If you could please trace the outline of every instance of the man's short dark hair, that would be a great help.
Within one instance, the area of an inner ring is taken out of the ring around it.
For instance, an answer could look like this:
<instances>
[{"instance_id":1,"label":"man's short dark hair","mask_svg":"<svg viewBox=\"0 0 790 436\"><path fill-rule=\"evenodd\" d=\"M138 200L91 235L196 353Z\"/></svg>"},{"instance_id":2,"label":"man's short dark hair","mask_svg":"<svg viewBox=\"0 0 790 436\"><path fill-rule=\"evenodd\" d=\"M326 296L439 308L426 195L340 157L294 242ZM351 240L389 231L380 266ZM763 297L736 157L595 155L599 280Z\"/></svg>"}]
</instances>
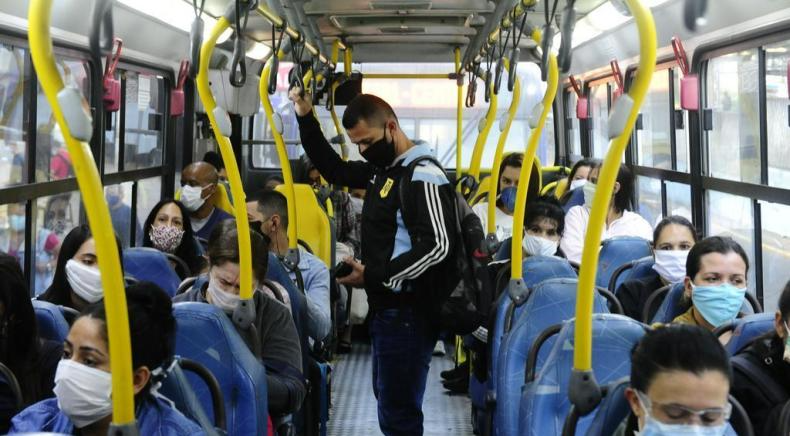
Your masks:
<instances>
[{"instance_id":1,"label":"man's short dark hair","mask_svg":"<svg viewBox=\"0 0 790 436\"><path fill-rule=\"evenodd\" d=\"M389 104L382 99L372 94L359 94L350 101L344 112L342 121L344 128L349 129L353 128L358 124L360 120L365 120L368 125L376 127L383 127L389 118L393 118L397 121L397 117Z\"/></svg>"},{"instance_id":2,"label":"man's short dark hair","mask_svg":"<svg viewBox=\"0 0 790 436\"><path fill-rule=\"evenodd\" d=\"M258 203L257 207L258 211L268 218L276 214L280 216L281 222L284 229L288 229L288 217L287 198L281 193L274 190L268 190L256 194L255 199Z\"/></svg>"}]
</instances>

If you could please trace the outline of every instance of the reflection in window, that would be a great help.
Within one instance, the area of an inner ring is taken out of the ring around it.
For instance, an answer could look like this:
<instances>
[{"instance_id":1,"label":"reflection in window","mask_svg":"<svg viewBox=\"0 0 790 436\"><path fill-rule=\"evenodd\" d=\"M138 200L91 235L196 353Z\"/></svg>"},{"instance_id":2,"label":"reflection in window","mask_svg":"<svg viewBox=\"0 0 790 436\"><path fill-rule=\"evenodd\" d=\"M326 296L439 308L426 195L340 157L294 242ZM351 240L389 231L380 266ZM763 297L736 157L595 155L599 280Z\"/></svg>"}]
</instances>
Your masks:
<instances>
[{"instance_id":1,"label":"reflection in window","mask_svg":"<svg viewBox=\"0 0 790 436\"><path fill-rule=\"evenodd\" d=\"M675 128L675 135L677 158L677 171L685 172L689 172L689 148L688 125L689 120L688 111L682 110L680 98L680 78L681 74L678 68L672 68L673 85L674 93L674 110L673 115L676 119L672 121Z\"/></svg>"},{"instance_id":2,"label":"reflection in window","mask_svg":"<svg viewBox=\"0 0 790 436\"><path fill-rule=\"evenodd\" d=\"M636 176L637 188L637 212L649 223L654 223L661 219L662 211L661 188L661 180L643 176Z\"/></svg>"},{"instance_id":3,"label":"reflection in window","mask_svg":"<svg viewBox=\"0 0 790 436\"><path fill-rule=\"evenodd\" d=\"M40 182L69 178L74 176L71 160L60 127L56 124L54 116L42 89L38 85L37 107L36 156L35 181ZM89 101L90 89L90 72L88 63L80 60L69 60L58 55L58 70L64 81L65 86L76 88L80 90L87 101Z\"/></svg>"},{"instance_id":4,"label":"reflection in window","mask_svg":"<svg viewBox=\"0 0 790 436\"><path fill-rule=\"evenodd\" d=\"M24 183L26 182L26 145L24 127L23 95L26 83L30 78L24 74L25 50L0 44L0 187Z\"/></svg>"},{"instance_id":5,"label":"reflection in window","mask_svg":"<svg viewBox=\"0 0 790 436\"><path fill-rule=\"evenodd\" d=\"M132 194L132 182L128 182L122 184L106 186L104 190L106 200L109 206L112 223L116 235L119 239L123 248L127 248L134 245L131 240L132 218L131 204ZM140 222L135 220L136 235L140 235Z\"/></svg>"},{"instance_id":6,"label":"reflection in window","mask_svg":"<svg viewBox=\"0 0 790 436\"><path fill-rule=\"evenodd\" d=\"M658 168L671 169L670 132L669 107L670 105L668 69L655 71L651 83L641 109L642 129L637 130L638 158L639 165Z\"/></svg>"},{"instance_id":7,"label":"reflection in window","mask_svg":"<svg viewBox=\"0 0 790 436\"><path fill-rule=\"evenodd\" d=\"M35 295L39 295L46 290L51 283L53 276L61 243L70 230L79 224L79 216L80 196L75 193L68 193L47 197L43 197L36 200L34 238L35 244L33 253L35 270L33 277L33 286Z\"/></svg>"},{"instance_id":8,"label":"reflection in window","mask_svg":"<svg viewBox=\"0 0 790 436\"><path fill-rule=\"evenodd\" d=\"M159 76L150 75L129 71L124 72L126 95L125 101L124 148L124 170L146 168L161 165L162 159L164 116L164 79Z\"/></svg>"},{"instance_id":9,"label":"reflection in window","mask_svg":"<svg viewBox=\"0 0 790 436\"><path fill-rule=\"evenodd\" d=\"M752 202L749 198L742 197L715 191L707 191L706 201L707 219L707 236L722 235L730 236L741 245L747 254L751 266L748 275L748 286L750 291L754 293L756 284L754 262L754 222Z\"/></svg>"},{"instance_id":10,"label":"reflection in window","mask_svg":"<svg viewBox=\"0 0 790 436\"><path fill-rule=\"evenodd\" d=\"M592 124L591 137L593 148L593 157L598 158L603 158L608 148L609 141L608 134L608 84L602 84L595 87L591 90L590 105Z\"/></svg>"},{"instance_id":11,"label":"reflection in window","mask_svg":"<svg viewBox=\"0 0 790 436\"><path fill-rule=\"evenodd\" d=\"M120 145L118 124L119 112L104 113L108 118L109 128L104 130L104 142L105 164L104 173L107 174L116 172L120 169L118 164L119 156L119 147Z\"/></svg>"},{"instance_id":12,"label":"reflection in window","mask_svg":"<svg viewBox=\"0 0 790 436\"><path fill-rule=\"evenodd\" d=\"M24 269L25 243L25 233L26 219L25 210L26 202L12 203L0 206L0 251L4 252L16 258L19 262L20 266Z\"/></svg>"},{"instance_id":13,"label":"reflection in window","mask_svg":"<svg viewBox=\"0 0 790 436\"><path fill-rule=\"evenodd\" d=\"M790 42L786 41L782 43L765 47L766 55L766 90L768 165L768 177L769 185L784 188L790 188L790 144L788 140L790 136L790 100L788 96L788 65L790 61Z\"/></svg>"},{"instance_id":14,"label":"reflection in window","mask_svg":"<svg viewBox=\"0 0 790 436\"><path fill-rule=\"evenodd\" d=\"M756 183L760 183L759 126L758 83L758 54L756 48L712 59L708 64L706 80L707 98L706 107L712 110L712 130L706 132L708 141L708 157L710 174L714 177Z\"/></svg>"},{"instance_id":15,"label":"reflection in window","mask_svg":"<svg viewBox=\"0 0 790 436\"><path fill-rule=\"evenodd\" d=\"M764 306L766 314L776 310L778 298L789 278L787 271L790 271L790 229L787 225L787 218L790 214L790 206L773 203L761 202L762 234L763 286Z\"/></svg>"},{"instance_id":16,"label":"reflection in window","mask_svg":"<svg viewBox=\"0 0 790 436\"><path fill-rule=\"evenodd\" d=\"M156 177L154 178L144 179L137 182L137 201L136 205L137 211L136 224L137 228L136 235L136 246L142 246L142 232L140 228L141 223L144 223L150 212L162 197L162 177Z\"/></svg>"}]
</instances>

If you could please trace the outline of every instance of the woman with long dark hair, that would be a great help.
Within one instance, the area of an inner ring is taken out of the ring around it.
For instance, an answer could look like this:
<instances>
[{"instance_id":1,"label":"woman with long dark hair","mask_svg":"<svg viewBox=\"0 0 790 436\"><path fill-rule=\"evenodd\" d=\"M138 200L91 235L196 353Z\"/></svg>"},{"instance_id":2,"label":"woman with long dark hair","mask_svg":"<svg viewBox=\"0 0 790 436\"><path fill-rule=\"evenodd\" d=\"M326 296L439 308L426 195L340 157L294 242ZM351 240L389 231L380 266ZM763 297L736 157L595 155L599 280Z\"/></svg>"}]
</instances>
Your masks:
<instances>
[{"instance_id":1,"label":"woman with long dark hair","mask_svg":"<svg viewBox=\"0 0 790 436\"><path fill-rule=\"evenodd\" d=\"M182 278L196 275L200 273L204 265L204 261L200 251L200 247L195 238L187 209L181 202L171 199L163 199L153 207L143 226L143 246L154 248L160 251L177 256L187 264L189 271L181 272Z\"/></svg>"}]
</instances>

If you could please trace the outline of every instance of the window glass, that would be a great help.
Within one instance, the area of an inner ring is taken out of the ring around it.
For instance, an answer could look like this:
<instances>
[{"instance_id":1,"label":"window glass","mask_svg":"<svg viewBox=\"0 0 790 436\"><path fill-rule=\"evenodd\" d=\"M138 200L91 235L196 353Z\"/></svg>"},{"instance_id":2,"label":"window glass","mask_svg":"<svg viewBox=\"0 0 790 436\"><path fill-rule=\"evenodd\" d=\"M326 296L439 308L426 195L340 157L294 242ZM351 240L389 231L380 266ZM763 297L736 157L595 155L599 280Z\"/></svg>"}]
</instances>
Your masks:
<instances>
[{"instance_id":1,"label":"window glass","mask_svg":"<svg viewBox=\"0 0 790 436\"><path fill-rule=\"evenodd\" d=\"M593 149L593 157L598 158L603 158L607 150L609 141L608 134L608 84L602 84L592 88L590 96L590 105L592 124L591 137Z\"/></svg>"},{"instance_id":2,"label":"window glass","mask_svg":"<svg viewBox=\"0 0 790 436\"><path fill-rule=\"evenodd\" d=\"M676 215L685 217L690 221L692 221L691 193L690 186L685 184L665 181L667 200L667 205L666 209L669 215Z\"/></svg>"},{"instance_id":3,"label":"window glass","mask_svg":"<svg viewBox=\"0 0 790 436\"><path fill-rule=\"evenodd\" d=\"M30 78L25 72L25 65L26 54L24 50L0 43L0 187L19 184L27 182L26 155L26 142L24 122L26 115L24 111L24 91Z\"/></svg>"},{"instance_id":4,"label":"window glass","mask_svg":"<svg viewBox=\"0 0 790 436\"><path fill-rule=\"evenodd\" d=\"M655 223L658 217L659 221L662 214L661 185L661 180L643 176L636 176L637 190L637 212L650 223Z\"/></svg>"},{"instance_id":5,"label":"window glass","mask_svg":"<svg viewBox=\"0 0 790 436\"><path fill-rule=\"evenodd\" d=\"M554 112L552 109L548 114L546 123L543 130L539 145L538 156L543 166L550 166L554 165L556 152L555 147L556 134L554 120Z\"/></svg>"},{"instance_id":6,"label":"window glass","mask_svg":"<svg viewBox=\"0 0 790 436\"><path fill-rule=\"evenodd\" d=\"M714 177L756 183L760 183L759 122L758 87L758 59L757 50L753 49L727 55L713 59L708 64L706 80L707 98L706 107L712 111L712 130L706 132L708 143L708 157L710 174Z\"/></svg>"},{"instance_id":7,"label":"window glass","mask_svg":"<svg viewBox=\"0 0 790 436\"><path fill-rule=\"evenodd\" d=\"M135 224L138 230L136 233L136 246L142 245L142 232L141 228L154 206L159 202L162 197L162 177L155 177L137 181L137 200L136 207L137 215Z\"/></svg>"},{"instance_id":8,"label":"window glass","mask_svg":"<svg viewBox=\"0 0 790 436\"><path fill-rule=\"evenodd\" d=\"M681 74L678 68L672 68L672 72L674 93L674 111L673 115L676 119L672 121L675 128L675 133L677 160L677 171L685 172L689 172L689 148L688 125L689 122L688 111L682 110L680 98L680 78Z\"/></svg>"},{"instance_id":9,"label":"window glass","mask_svg":"<svg viewBox=\"0 0 790 436\"><path fill-rule=\"evenodd\" d=\"M115 233L119 239L123 248L127 248L134 245L131 238L132 220L131 199L132 201L132 182L118 184L104 187L105 198L108 204ZM139 226L139 222L136 222L136 235L140 235Z\"/></svg>"},{"instance_id":10,"label":"window glass","mask_svg":"<svg viewBox=\"0 0 790 436\"><path fill-rule=\"evenodd\" d=\"M53 180L57 180L74 177L71 159L66 147L60 127L56 123L50 106L39 83L38 87L37 106L36 156L35 175L36 182L43 182ZM86 61L68 59L62 56L58 56L57 68L66 86L80 89L87 102L89 101L90 85L89 65Z\"/></svg>"},{"instance_id":11,"label":"window glass","mask_svg":"<svg viewBox=\"0 0 790 436\"><path fill-rule=\"evenodd\" d=\"M790 229L787 225L787 218L790 214L790 206L766 202L761 202L763 281L764 311L770 313L776 310L778 298L789 278L787 273L790 269Z\"/></svg>"},{"instance_id":12,"label":"window glass","mask_svg":"<svg viewBox=\"0 0 790 436\"><path fill-rule=\"evenodd\" d=\"M151 75L129 71L124 72L126 93L125 105L124 144L124 170L147 168L161 165L162 159L164 119L163 113L164 105L164 79L159 76Z\"/></svg>"},{"instance_id":13,"label":"window glass","mask_svg":"<svg viewBox=\"0 0 790 436\"><path fill-rule=\"evenodd\" d=\"M769 185L784 188L790 188L790 144L788 140L790 136L790 99L788 99L788 66L790 62L790 41L786 41L780 44L766 47L766 105L767 113L768 177Z\"/></svg>"},{"instance_id":14,"label":"window glass","mask_svg":"<svg viewBox=\"0 0 790 436\"><path fill-rule=\"evenodd\" d=\"M35 295L39 295L46 290L52 281L61 243L70 230L80 224L80 196L78 192L73 192L46 197L38 198L35 205L34 252L33 252L35 272L32 276Z\"/></svg>"},{"instance_id":15,"label":"window glass","mask_svg":"<svg viewBox=\"0 0 790 436\"><path fill-rule=\"evenodd\" d=\"M106 112L105 116L110 118L106 121L108 124L104 131L104 140L105 166L104 170L105 174L114 173L118 171L119 167L118 163L119 157L119 147L120 145L118 124L119 112Z\"/></svg>"},{"instance_id":16,"label":"window glass","mask_svg":"<svg viewBox=\"0 0 790 436\"><path fill-rule=\"evenodd\" d=\"M748 276L748 285L750 292L754 293L756 285L754 263L754 223L752 201L748 198L733 195L715 191L707 191L707 198L706 208L708 212L707 219L707 236L722 235L730 236L741 245L747 254L750 265Z\"/></svg>"},{"instance_id":17,"label":"window glass","mask_svg":"<svg viewBox=\"0 0 790 436\"><path fill-rule=\"evenodd\" d=\"M566 99L567 103L566 108L566 115L568 122L567 126L569 127L567 135L568 141L568 154L574 157L578 157L582 155L580 122L576 115L576 107L578 99L575 92L571 91L566 93Z\"/></svg>"},{"instance_id":18,"label":"window glass","mask_svg":"<svg viewBox=\"0 0 790 436\"><path fill-rule=\"evenodd\" d=\"M668 70L664 69L654 72L650 86L641 109L642 129L637 130L638 165L667 169L671 169L670 131L669 108L670 104Z\"/></svg>"},{"instance_id":19,"label":"window glass","mask_svg":"<svg viewBox=\"0 0 790 436\"><path fill-rule=\"evenodd\" d=\"M0 251L4 252L17 258L24 270L25 235L26 217L25 210L26 202L0 205Z\"/></svg>"}]
</instances>

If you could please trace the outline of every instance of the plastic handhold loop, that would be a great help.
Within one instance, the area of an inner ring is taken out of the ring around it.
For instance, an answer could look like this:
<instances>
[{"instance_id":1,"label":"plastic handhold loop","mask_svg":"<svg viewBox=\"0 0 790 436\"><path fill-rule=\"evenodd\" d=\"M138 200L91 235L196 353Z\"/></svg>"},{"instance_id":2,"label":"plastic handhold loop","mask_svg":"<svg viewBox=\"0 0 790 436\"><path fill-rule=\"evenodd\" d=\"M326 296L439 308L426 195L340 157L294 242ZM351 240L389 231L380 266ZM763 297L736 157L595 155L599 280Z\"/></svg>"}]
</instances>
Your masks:
<instances>
[{"instance_id":1,"label":"plastic handhold loop","mask_svg":"<svg viewBox=\"0 0 790 436\"><path fill-rule=\"evenodd\" d=\"M244 46L244 42L241 36L237 36L234 42L233 58L231 63L229 80L231 85L238 88L243 87L246 82L246 67Z\"/></svg>"},{"instance_id":2,"label":"plastic handhold loop","mask_svg":"<svg viewBox=\"0 0 790 436\"><path fill-rule=\"evenodd\" d=\"M488 103L491 101L492 91L491 86L492 88L492 75L490 70L488 70L485 74L485 81L484 79L485 87L485 93L484 91L485 102Z\"/></svg>"},{"instance_id":3,"label":"plastic handhold loop","mask_svg":"<svg viewBox=\"0 0 790 436\"><path fill-rule=\"evenodd\" d=\"M512 51L511 50L510 62L508 70L508 81L507 88L508 86L508 91L513 92L514 87L516 82L517 66L520 56L520 50L518 47L514 47Z\"/></svg>"},{"instance_id":4,"label":"plastic handhold loop","mask_svg":"<svg viewBox=\"0 0 790 436\"><path fill-rule=\"evenodd\" d=\"M497 63L495 71L495 74L493 90L494 94L498 94L500 88L503 75L505 67L504 66L504 58L500 58Z\"/></svg>"},{"instance_id":5,"label":"plastic handhold loop","mask_svg":"<svg viewBox=\"0 0 790 436\"><path fill-rule=\"evenodd\" d=\"M279 60L277 56L273 54L272 59L273 65L269 72L268 83L267 91L269 95L273 95L276 93L277 83L277 76L279 68Z\"/></svg>"},{"instance_id":6,"label":"plastic handhold loop","mask_svg":"<svg viewBox=\"0 0 790 436\"><path fill-rule=\"evenodd\" d=\"M86 142L90 142L92 135L92 119L88 105L80 91L73 87L65 87L57 94L57 98L72 137L79 141Z\"/></svg>"},{"instance_id":7,"label":"plastic handhold loop","mask_svg":"<svg viewBox=\"0 0 790 436\"><path fill-rule=\"evenodd\" d=\"M114 0L96 0L93 7L89 43L90 49L96 59L100 59L104 55L112 51L113 45L113 16L112 12Z\"/></svg>"},{"instance_id":8,"label":"plastic handhold loop","mask_svg":"<svg viewBox=\"0 0 790 436\"><path fill-rule=\"evenodd\" d=\"M204 33L204 24L202 19L198 17L192 22L190 33L190 66L189 75L194 79L197 75L199 68L201 59L200 57L201 49Z\"/></svg>"},{"instance_id":9,"label":"plastic handhold loop","mask_svg":"<svg viewBox=\"0 0 790 436\"><path fill-rule=\"evenodd\" d=\"M608 120L608 138L611 140L622 134L625 130L629 115L634 104L633 99L627 94L623 94L615 101Z\"/></svg>"},{"instance_id":10,"label":"plastic handhold loop","mask_svg":"<svg viewBox=\"0 0 790 436\"><path fill-rule=\"evenodd\" d=\"M547 81L548 75L548 60L551 53L551 47L554 35L554 29L549 25L545 25L543 32L543 37L541 43L542 50L541 67L541 78L543 81Z\"/></svg>"},{"instance_id":11,"label":"plastic handhold loop","mask_svg":"<svg viewBox=\"0 0 790 436\"><path fill-rule=\"evenodd\" d=\"M113 428L121 429L126 434L135 434L134 394L133 390L132 361L128 316L120 258L115 237L108 229L113 228L108 205L105 200L99 173L88 144L75 139L61 109L57 96L65 86L56 65L50 32L52 0L30 0L28 12L28 35L31 58L44 94L52 110L52 114L60 127L73 163L73 167L89 224L95 241L97 258L101 259L99 266L104 299L112 378Z\"/></svg>"},{"instance_id":12,"label":"plastic handhold loop","mask_svg":"<svg viewBox=\"0 0 790 436\"><path fill-rule=\"evenodd\" d=\"M481 161L487 138L495 120L496 120L497 105L498 99L497 95L490 91L492 86L490 82L488 87L491 97L489 101L489 107L486 113L484 126L482 131L479 131L474 147L468 174L475 180L475 184L479 180Z\"/></svg>"},{"instance_id":13,"label":"plastic handhold loop","mask_svg":"<svg viewBox=\"0 0 790 436\"><path fill-rule=\"evenodd\" d=\"M588 222L582 254L576 305L576 321L574 335L574 372L590 371L592 367L592 312L595 288L595 277L597 272L599 248L611 197L622 156L628 142L641 105L649 88L655 67L657 42L655 25L650 10L638 0L625 0L633 15L639 34L640 56L635 78L630 89L629 96L633 101L625 127L619 136L612 140L598 178L597 188Z\"/></svg>"},{"instance_id":14,"label":"plastic handhold loop","mask_svg":"<svg viewBox=\"0 0 790 436\"><path fill-rule=\"evenodd\" d=\"M575 25L576 17L575 9L570 1L566 7L563 13L562 23L561 42L558 55L558 66L562 74L565 74L569 72L571 66L572 56L572 37Z\"/></svg>"}]
</instances>

